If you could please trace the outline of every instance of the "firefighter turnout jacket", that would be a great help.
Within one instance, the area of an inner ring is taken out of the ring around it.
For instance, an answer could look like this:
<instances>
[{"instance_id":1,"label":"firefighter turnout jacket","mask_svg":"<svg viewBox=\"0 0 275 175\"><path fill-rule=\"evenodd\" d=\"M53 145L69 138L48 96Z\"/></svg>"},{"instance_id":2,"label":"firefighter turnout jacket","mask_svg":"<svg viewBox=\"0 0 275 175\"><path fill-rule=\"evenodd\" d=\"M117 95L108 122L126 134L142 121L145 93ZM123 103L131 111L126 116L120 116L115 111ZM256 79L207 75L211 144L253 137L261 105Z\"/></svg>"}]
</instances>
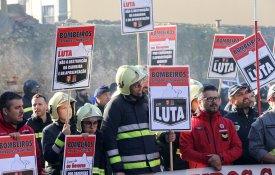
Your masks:
<instances>
[{"instance_id":1,"label":"firefighter turnout jacket","mask_svg":"<svg viewBox=\"0 0 275 175\"><path fill-rule=\"evenodd\" d=\"M38 142L40 150L42 150L41 140L42 138L42 132L44 128L48 125L52 123L51 117L49 113L46 113L46 121L44 124L41 118L39 117L33 116L32 114L31 118L29 118L26 124L31 127L34 131L35 132L35 136ZM42 156L41 159L42 163L42 167L45 168L45 161L43 156L41 155Z\"/></svg>"},{"instance_id":2,"label":"firefighter turnout jacket","mask_svg":"<svg viewBox=\"0 0 275 175\"><path fill-rule=\"evenodd\" d=\"M56 175L60 175L60 171L62 170L63 162L64 147L65 141L65 135L61 132L63 128L64 123L61 123L58 119L58 121L51 124L44 128L43 132L42 141L42 146L44 158L48 163L49 174Z\"/></svg>"},{"instance_id":3,"label":"firefighter turnout jacket","mask_svg":"<svg viewBox=\"0 0 275 175\"><path fill-rule=\"evenodd\" d=\"M134 97L131 95L124 95L120 94L112 98L110 102L107 105L104 112L104 119L101 128L103 133L104 145L106 149L108 158L109 158L112 168L114 172L123 172L130 175L139 174L151 173L160 171L160 163L158 147L155 134L149 131L149 124L148 109L147 104L143 102L146 98L145 94L141 97Z\"/></svg>"}]
</instances>

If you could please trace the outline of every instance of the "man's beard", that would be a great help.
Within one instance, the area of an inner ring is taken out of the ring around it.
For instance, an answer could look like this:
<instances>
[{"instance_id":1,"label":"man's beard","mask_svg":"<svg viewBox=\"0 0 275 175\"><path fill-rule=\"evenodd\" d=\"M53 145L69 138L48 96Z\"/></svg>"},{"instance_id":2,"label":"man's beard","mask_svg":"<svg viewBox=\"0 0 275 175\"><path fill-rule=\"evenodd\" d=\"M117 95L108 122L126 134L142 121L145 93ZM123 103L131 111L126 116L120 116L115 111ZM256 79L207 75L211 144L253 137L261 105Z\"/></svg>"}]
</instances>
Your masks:
<instances>
[{"instance_id":1,"label":"man's beard","mask_svg":"<svg viewBox=\"0 0 275 175\"><path fill-rule=\"evenodd\" d=\"M88 95L84 94L86 95L80 94L79 95L82 99L87 100L88 99Z\"/></svg>"}]
</instances>

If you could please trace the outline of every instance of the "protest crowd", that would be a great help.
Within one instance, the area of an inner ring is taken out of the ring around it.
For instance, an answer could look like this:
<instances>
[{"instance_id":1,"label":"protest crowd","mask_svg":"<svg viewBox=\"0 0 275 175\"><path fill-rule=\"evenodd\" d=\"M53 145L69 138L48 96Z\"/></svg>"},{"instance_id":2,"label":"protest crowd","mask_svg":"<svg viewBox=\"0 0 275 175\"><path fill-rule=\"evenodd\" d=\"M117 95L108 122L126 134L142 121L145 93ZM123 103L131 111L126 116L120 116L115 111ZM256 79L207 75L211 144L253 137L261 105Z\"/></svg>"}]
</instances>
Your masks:
<instances>
[{"instance_id":1,"label":"protest crowd","mask_svg":"<svg viewBox=\"0 0 275 175\"><path fill-rule=\"evenodd\" d=\"M122 11L122 34L129 34L141 32L148 32L148 65L141 65L139 44L137 44L138 56L138 65L120 65L117 70L112 82L105 84L99 79L100 86L90 95L92 64L95 30L95 26L89 24L81 26L65 26L57 27L56 34L55 56L52 80L52 90L54 94L49 98L45 98L48 92L42 91L43 83L32 79L26 80L23 84L23 96L11 90L0 93L0 175L141 175L160 175L175 171L179 174L214 174L223 175L222 170L227 169L225 174L238 174L233 167L237 167L239 174L252 174L251 167L259 174L271 175L275 168L272 164L275 163L275 86L272 82L275 78L275 60L259 31L245 39L245 35L233 34L215 34L208 70L207 79L220 79L219 87L205 81L202 83L190 77L190 65L176 65L176 25L153 26L151 1L142 0L137 2L126 2L121 5ZM222 80L237 80L226 89L222 89ZM239 82L238 71L242 73L245 82ZM268 109L261 108L262 101L268 104ZM261 86L266 92L266 97L262 98ZM227 173L228 168L234 172ZM262 52L254 54L254 50ZM211 173L203 171L211 169Z\"/></svg>"},{"instance_id":2,"label":"protest crowd","mask_svg":"<svg viewBox=\"0 0 275 175\"><path fill-rule=\"evenodd\" d=\"M256 108L255 94L246 83L234 84L228 88L228 102L222 101L217 87L209 84L203 84L190 78L190 84L191 130L180 132L167 131L163 132L153 132L149 130L148 101L148 74L142 66L123 65L118 68L116 76L116 84L109 82L113 86L103 85L96 89L94 95L90 97L87 89L77 89L75 99L65 92L57 92L48 100L40 90L43 85L34 80L27 80L24 84L25 95L22 97L14 92L3 92L0 97L0 136L9 136L16 140L20 139L20 135L34 133L36 140L37 166L38 174L52 174L57 175L62 173L64 155L64 143L67 135L80 135L85 138L91 135L96 135L95 154L92 173L100 175L109 174L121 175L128 174L153 174L158 172L170 170L169 143L173 142L173 170L179 170L194 168L212 167L216 171L220 171L223 165L249 165L275 162L274 120L275 98L275 85L269 86L267 98L270 108L259 117ZM227 103L225 109L221 109L221 103Z\"/></svg>"}]
</instances>

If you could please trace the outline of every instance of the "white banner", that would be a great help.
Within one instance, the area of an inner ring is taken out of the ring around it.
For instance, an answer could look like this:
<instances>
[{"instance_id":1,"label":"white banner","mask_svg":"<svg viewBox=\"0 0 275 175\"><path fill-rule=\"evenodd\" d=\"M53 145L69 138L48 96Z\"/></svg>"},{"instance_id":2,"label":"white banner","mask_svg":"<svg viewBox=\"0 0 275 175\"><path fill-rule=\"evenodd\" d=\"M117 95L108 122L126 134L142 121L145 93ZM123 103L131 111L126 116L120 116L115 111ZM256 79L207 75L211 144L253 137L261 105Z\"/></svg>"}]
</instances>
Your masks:
<instances>
[{"instance_id":1,"label":"white banner","mask_svg":"<svg viewBox=\"0 0 275 175\"><path fill-rule=\"evenodd\" d=\"M168 172L168 171L155 174L157 175L270 175L275 174L275 165L269 164L262 164L260 165L242 165L226 166L222 166L222 170L220 171L214 171L214 169L212 168L207 168L189 169L185 170Z\"/></svg>"}]
</instances>

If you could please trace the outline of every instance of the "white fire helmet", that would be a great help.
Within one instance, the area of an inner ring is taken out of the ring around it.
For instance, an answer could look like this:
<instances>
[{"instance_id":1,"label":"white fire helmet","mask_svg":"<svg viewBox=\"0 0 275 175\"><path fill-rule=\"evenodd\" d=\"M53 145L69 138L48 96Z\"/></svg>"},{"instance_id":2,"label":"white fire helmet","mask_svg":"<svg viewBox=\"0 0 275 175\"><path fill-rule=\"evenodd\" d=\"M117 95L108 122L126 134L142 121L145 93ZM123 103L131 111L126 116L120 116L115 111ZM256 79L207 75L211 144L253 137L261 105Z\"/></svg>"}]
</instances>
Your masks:
<instances>
[{"instance_id":1,"label":"white fire helmet","mask_svg":"<svg viewBox=\"0 0 275 175\"><path fill-rule=\"evenodd\" d=\"M89 103L85 103L84 106L80 107L77 112L77 131L81 133L82 131L82 127L81 123L84 119L93 117L96 118L98 119L96 120L102 120L102 114L99 108L96 106Z\"/></svg>"},{"instance_id":2,"label":"white fire helmet","mask_svg":"<svg viewBox=\"0 0 275 175\"><path fill-rule=\"evenodd\" d=\"M68 101L68 94L67 94L63 92L56 92L50 100L49 99L48 108L50 113L53 121L57 121L59 118L57 111L57 109L63 102ZM75 99L71 97L70 100L70 104L71 106L73 111L72 115L76 114L75 113L75 105L76 101Z\"/></svg>"}]
</instances>

